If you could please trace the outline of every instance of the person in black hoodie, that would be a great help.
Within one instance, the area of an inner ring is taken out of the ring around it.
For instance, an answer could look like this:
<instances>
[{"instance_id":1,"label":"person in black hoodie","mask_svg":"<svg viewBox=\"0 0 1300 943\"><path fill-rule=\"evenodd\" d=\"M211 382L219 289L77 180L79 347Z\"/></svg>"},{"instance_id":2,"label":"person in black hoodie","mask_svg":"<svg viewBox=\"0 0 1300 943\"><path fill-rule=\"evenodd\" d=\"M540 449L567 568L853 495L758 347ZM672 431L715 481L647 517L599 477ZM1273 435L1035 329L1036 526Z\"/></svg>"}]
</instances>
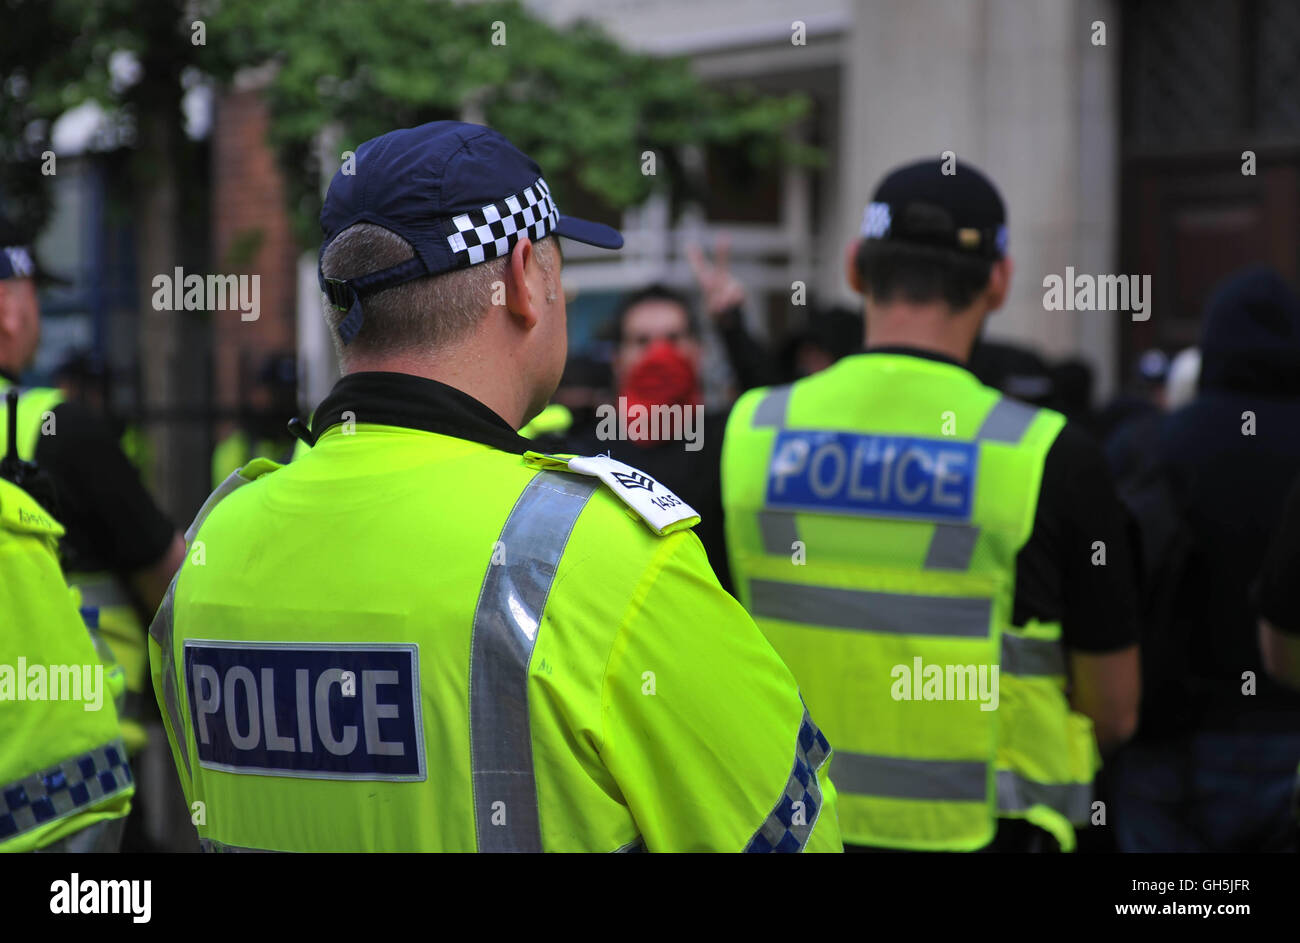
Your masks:
<instances>
[{"instance_id":1,"label":"person in black hoodie","mask_svg":"<svg viewBox=\"0 0 1300 943\"><path fill-rule=\"evenodd\" d=\"M1277 683L1263 671L1249 589L1261 566L1291 482L1300 474L1300 299L1273 270L1260 266L1236 272L1217 289L1206 306L1199 387L1195 400L1165 418L1152 448L1157 477L1143 490L1126 496L1141 526L1147 611L1144 615L1144 700L1138 737L1115 759L1114 778L1118 846L1124 851L1296 851L1296 825L1289 808L1300 747L1300 694Z\"/></svg>"}]
</instances>

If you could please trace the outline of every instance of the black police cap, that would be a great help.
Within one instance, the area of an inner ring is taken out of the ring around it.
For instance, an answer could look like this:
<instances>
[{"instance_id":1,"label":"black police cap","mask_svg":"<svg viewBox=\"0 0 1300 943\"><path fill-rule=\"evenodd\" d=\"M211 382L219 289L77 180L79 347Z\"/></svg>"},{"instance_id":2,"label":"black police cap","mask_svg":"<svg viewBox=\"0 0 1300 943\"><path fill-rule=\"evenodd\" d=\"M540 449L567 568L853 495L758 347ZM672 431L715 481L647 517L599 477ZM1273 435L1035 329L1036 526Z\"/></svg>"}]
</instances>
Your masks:
<instances>
[{"instance_id":1,"label":"black police cap","mask_svg":"<svg viewBox=\"0 0 1300 943\"><path fill-rule=\"evenodd\" d=\"M894 169L881 181L864 213L861 231L862 238L902 242L948 249L990 259L1002 258L1006 254L1007 234L1005 207L996 187L985 175L968 163L956 162L951 165L952 173L944 173L945 162L937 159L919 161Z\"/></svg>"}]
</instances>

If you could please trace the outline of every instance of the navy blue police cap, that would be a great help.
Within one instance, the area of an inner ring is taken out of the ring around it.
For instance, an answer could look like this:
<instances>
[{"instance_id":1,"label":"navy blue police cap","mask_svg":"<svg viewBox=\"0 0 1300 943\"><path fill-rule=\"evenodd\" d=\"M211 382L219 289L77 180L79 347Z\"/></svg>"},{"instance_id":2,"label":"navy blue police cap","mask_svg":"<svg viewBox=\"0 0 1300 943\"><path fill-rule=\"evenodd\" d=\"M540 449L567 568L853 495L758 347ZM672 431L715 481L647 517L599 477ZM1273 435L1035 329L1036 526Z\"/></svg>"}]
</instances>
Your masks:
<instances>
[{"instance_id":1,"label":"navy blue police cap","mask_svg":"<svg viewBox=\"0 0 1300 943\"><path fill-rule=\"evenodd\" d=\"M939 159L927 159L896 168L881 181L864 213L861 230L862 238L886 240L943 248L987 259L999 259L1006 255L1007 235L1005 207L997 188L985 175L968 163L957 161L951 174L943 174L944 162Z\"/></svg>"},{"instance_id":2,"label":"navy blue police cap","mask_svg":"<svg viewBox=\"0 0 1300 943\"><path fill-rule=\"evenodd\" d=\"M610 250L623 247L623 235L609 226L560 214L539 166L494 129L458 121L439 121L387 133L363 143L356 151L353 174L340 169L331 181L320 216L324 239L320 256L338 234L363 221L382 227L405 239L415 249L413 258L393 267L347 279L325 278L318 264L318 279L332 306L349 312L338 327L341 340L349 344L363 325L362 298L413 279L445 273L507 256L524 234L535 242L552 233Z\"/></svg>"}]
</instances>

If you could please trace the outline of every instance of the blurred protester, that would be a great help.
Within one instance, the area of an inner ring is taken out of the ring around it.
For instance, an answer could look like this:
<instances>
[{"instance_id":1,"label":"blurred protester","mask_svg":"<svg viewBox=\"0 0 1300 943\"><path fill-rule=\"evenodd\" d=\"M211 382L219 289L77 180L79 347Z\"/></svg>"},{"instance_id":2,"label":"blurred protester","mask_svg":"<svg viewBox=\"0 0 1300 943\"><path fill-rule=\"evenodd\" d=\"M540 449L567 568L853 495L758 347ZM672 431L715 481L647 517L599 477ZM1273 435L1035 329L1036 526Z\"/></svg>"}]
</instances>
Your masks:
<instances>
[{"instance_id":1,"label":"blurred protester","mask_svg":"<svg viewBox=\"0 0 1300 943\"><path fill-rule=\"evenodd\" d=\"M718 236L711 261L697 245L687 246L687 256L702 297L705 314L719 333L739 391L780 381L780 365L770 352L752 336L746 328L743 308L747 292L730 270L730 238L723 234Z\"/></svg>"},{"instance_id":2,"label":"blurred protester","mask_svg":"<svg viewBox=\"0 0 1300 943\"><path fill-rule=\"evenodd\" d=\"M1154 444L1156 477L1125 495L1141 528L1145 607L1143 618L1145 691L1139 735L1115 764L1117 840L1123 851L1279 851L1296 849L1296 830L1289 809L1296 765L1300 757L1300 695L1283 687L1262 671L1255 615L1247 590L1259 571L1290 485L1300 470L1300 302L1271 268L1253 266L1226 279L1206 303L1199 389L1194 401L1164 419Z\"/></svg>"},{"instance_id":3,"label":"blurred protester","mask_svg":"<svg viewBox=\"0 0 1300 943\"><path fill-rule=\"evenodd\" d=\"M54 375L55 383L63 395L65 401L79 403L102 416L107 414L106 392L108 381L107 371L102 360L86 350L73 350L67 354L55 369Z\"/></svg>"},{"instance_id":4,"label":"blurred protester","mask_svg":"<svg viewBox=\"0 0 1300 943\"><path fill-rule=\"evenodd\" d=\"M1161 350L1149 349L1140 356L1135 367L1132 391L1117 396L1097 418L1097 433L1105 445L1108 462L1122 493L1132 496L1147 489L1161 474L1158 466L1156 445L1166 413L1172 410L1168 396L1173 361ZM1190 400L1187 371L1191 364L1186 358L1181 362L1179 378L1181 406ZM1196 376L1194 371L1189 379L1193 390Z\"/></svg>"},{"instance_id":5,"label":"blurred protester","mask_svg":"<svg viewBox=\"0 0 1300 943\"><path fill-rule=\"evenodd\" d=\"M711 261L695 244L688 247L687 255L703 297L706 313L721 338L739 392L759 386L799 379L820 371L842 358L862 349L863 325L861 314L849 308L813 306L805 327L790 335L775 354L758 342L746 329L744 315L745 289L729 270L730 240L725 234L718 236Z\"/></svg>"},{"instance_id":6,"label":"blurred protester","mask_svg":"<svg viewBox=\"0 0 1300 943\"><path fill-rule=\"evenodd\" d=\"M1168 411L1175 411L1190 403L1195 396L1201 368L1201 357L1199 349L1195 347L1189 347L1179 352L1171 361L1165 383L1163 407Z\"/></svg>"},{"instance_id":7,"label":"blurred protester","mask_svg":"<svg viewBox=\"0 0 1300 943\"><path fill-rule=\"evenodd\" d=\"M180 534L152 500L104 419L83 404L65 401L59 389L27 388L19 392L19 426L15 434L20 458L35 461L52 480L57 506L50 509L66 529L61 547L70 582L80 590L84 604L98 608L100 633L125 672L128 695L122 730L128 751L142 751L148 738L144 723L150 712L151 699L143 697L148 685L148 659L144 625L157 608L186 552ZM0 243L5 261L0 262L0 393L13 384L32 361L39 343L40 311L35 282L40 273L22 234L10 222L0 220ZM128 829L127 850L145 846L138 804ZM5 446L5 432L0 429L0 451Z\"/></svg>"},{"instance_id":8,"label":"blurred protester","mask_svg":"<svg viewBox=\"0 0 1300 943\"><path fill-rule=\"evenodd\" d=\"M1078 358L1069 358L1049 368L1052 387L1052 406L1081 428L1095 435L1096 419L1093 408L1093 395L1094 375L1090 365Z\"/></svg>"},{"instance_id":9,"label":"blurred protester","mask_svg":"<svg viewBox=\"0 0 1300 943\"><path fill-rule=\"evenodd\" d=\"M255 458L268 458L281 463L288 462L295 453L296 441L287 428L288 421L296 416L298 410L296 397L297 381L296 358L290 354L274 354L265 360L249 393L248 402L237 427L220 440L214 449L211 461L211 479L214 490L232 473Z\"/></svg>"},{"instance_id":10,"label":"blurred protester","mask_svg":"<svg viewBox=\"0 0 1300 943\"><path fill-rule=\"evenodd\" d=\"M967 367L981 383L1032 405L1047 406L1051 403L1053 390L1051 373L1048 364L1038 354L1027 348L1002 341L993 341L980 336L974 341Z\"/></svg>"},{"instance_id":11,"label":"blurred protester","mask_svg":"<svg viewBox=\"0 0 1300 943\"><path fill-rule=\"evenodd\" d=\"M562 450L579 454L605 454L640 469L672 490L701 515L695 530L704 545L710 563L723 586L730 589L723 534L719 468L725 413L705 412L699 379L701 335L686 295L658 283L634 292L622 299L613 318L614 355L612 369L616 402L601 405L596 427L577 431L563 443ZM720 279L710 283L705 293L706 305L734 305L735 292ZM636 422L636 416L680 417L680 421Z\"/></svg>"},{"instance_id":12,"label":"blurred protester","mask_svg":"<svg viewBox=\"0 0 1300 943\"><path fill-rule=\"evenodd\" d=\"M1135 367L1132 391L1117 396L1094 420L1099 440L1105 442L1112 469L1121 482L1141 472L1151 453L1157 430L1163 421L1164 414L1177 410L1191 401L1195 395L1200 369L1200 351L1191 346L1171 359L1159 349L1146 350L1139 358Z\"/></svg>"},{"instance_id":13,"label":"blurred protester","mask_svg":"<svg viewBox=\"0 0 1300 943\"><path fill-rule=\"evenodd\" d=\"M1294 688L1300 689L1300 478L1290 490L1278 530L1271 545L1255 589L1255 601L1259 616L1260 647L1265 667L1272 676Z\"/></svg>"},{"instance_id":14,"label":"blurred protester","mask_svg":"<svg viewBox=\"0 0 1300 943\"><path fill-rule=\"evenodd\" d=\"M736 403L725 431L723 478L727 541L738 595L795 674L811 710L834 732L833 767L846 846L896 850L1073 850L1076 826L1089 822L1099 752L1122 744L1136 725L1138 693L1136 604L1125 519L1096 444L1058 413L1025 405L981 383L966 364L983 323L1005 300L1011 277L1003 202L994 185L968 164L952 177L929 159L897 169L880 182L846 262L850 283L865 299L867 350L793 385L751 391ZM996 671L974 692L976 665Z\"/></svg>"},{"instance_id":15,"label":"blurred protester","mask_svg":"<svg viewBox=\"0 0 1300 943\"><path fill-rule=\"evenodd\" d=\"M847 307L837 306L826 308L813 305L806 327L789 338L783 345L780 358L781 372L779 379L766 382L788 382L808 377L829 367L844 357L862 350L865 327L861 313Z\"/></svg>"},{"instance_id":16,"label":"blurred protester","mask_svg":"<svg viewBox=\"0 0 1300 943\"><path fill-rule=\"evenodd\" d=\"M701 329L686 295L662 284L653 284L624 297L611 320L614 358L611 367L614 403L607 394L610 377L602 375L599 361L580 359L571 360L550 409L558 416L558 406L568 406L574 417L570 433L556 436L533 423L538 450L587 454L604 453L643 470L672 489L702 515L696 529L721 584L731 590L724 540L720 477L721 440L728 410L705 411L700 387ZM862 317L846 309L814 309L807 329L790 338L779 356L774 356L745 329L743 311L746 291L729 268L729 240L720 236L711 259L695 245L687 249L708 322L719 331L738 389L811 375L861 347ZM600 415L631 415L642 409L648 414L657 409L695 410L701 418L696 429L688 423L680 434L650 425L643 429L600 421Z\"/></svg>"},{"instance_id":17,"label":"blurred protester","mask_svg":"<svg viewBox=\"0 0 1300 943\"><path fill-rule=\"evenodd\" d=\"M54 379L65 401L85 406L91 413L100 416L117 437L122 450L144 481L148 485L152 469L152 447L148 437L138 424L124 422L114 414L108 394L112 380L111 374L102 359L85 350L74 350L67 355L55 370Z\"/></svg>"},{"instance_id":18,"label":"blurred protester","mask_svg":"<svg viewBox=\"0 0 1300 943\"><path fill-rule=\"evenodd\" d=\"M1134 366L1132 378L1123 390L1099 411L1096 421L1097 425L1096 431L1100 441L1110 443L1121 428L1132 422L1150 421L1159 417L1164 407L1164 395L1169 366L1169 358L1162 350L1150 349L1142 353Z\"/></svg>"}]
</instances>

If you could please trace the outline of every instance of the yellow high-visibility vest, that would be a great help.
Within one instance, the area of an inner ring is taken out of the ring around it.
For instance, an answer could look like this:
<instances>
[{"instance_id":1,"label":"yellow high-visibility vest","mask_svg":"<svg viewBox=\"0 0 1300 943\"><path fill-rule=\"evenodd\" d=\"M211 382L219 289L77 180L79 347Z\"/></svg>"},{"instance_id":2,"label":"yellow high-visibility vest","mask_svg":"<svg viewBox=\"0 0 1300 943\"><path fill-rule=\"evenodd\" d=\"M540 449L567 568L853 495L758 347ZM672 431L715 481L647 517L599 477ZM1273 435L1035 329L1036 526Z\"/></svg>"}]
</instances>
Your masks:
<instances>
[{"instance_id":1,"label":"yellow high-visibility vest","mask_svg":"<svg viewBox=\"0 0 1300 943\"><path fill-rule=\"evenodd\" d=\"M647 476L604 459L604 481L575 472L568 459L507 453L475 442L402 427L360 423L326 430L311 449L286 466L256 459L214 493L189 531L190 552L150 630L154 682L187 800L204 802L200 841L207 850L394 851L840 850L831 789L818 772L829 752L788 670L740 607L717 583L681 502Z\"/></svg>"},{"instance_id":2,"label":"yellow high-visibility vest","mask_svg":"<svg viewBox=\"0 0 1300 943\"><path fill-rule=\"evenodd\" d=\"M1075 847L1073 825L1087 822L1098 755L1090 719L1071 710L1066 694L1066 658L1059 623L1012 624L1017 554L1031 536L1045 457L1064 424L1063 416L1006 398L957 365L884 352L856 355L791 386L754 390L742 397L729 417L723 449L723 491L729 559L739 597L793 671L810 707L837 750L832 764L845 842L917 850L974 850L994 838L998 817L1023 818L1049 831L1066 851Z\"/></svg>"}]
</instances>

